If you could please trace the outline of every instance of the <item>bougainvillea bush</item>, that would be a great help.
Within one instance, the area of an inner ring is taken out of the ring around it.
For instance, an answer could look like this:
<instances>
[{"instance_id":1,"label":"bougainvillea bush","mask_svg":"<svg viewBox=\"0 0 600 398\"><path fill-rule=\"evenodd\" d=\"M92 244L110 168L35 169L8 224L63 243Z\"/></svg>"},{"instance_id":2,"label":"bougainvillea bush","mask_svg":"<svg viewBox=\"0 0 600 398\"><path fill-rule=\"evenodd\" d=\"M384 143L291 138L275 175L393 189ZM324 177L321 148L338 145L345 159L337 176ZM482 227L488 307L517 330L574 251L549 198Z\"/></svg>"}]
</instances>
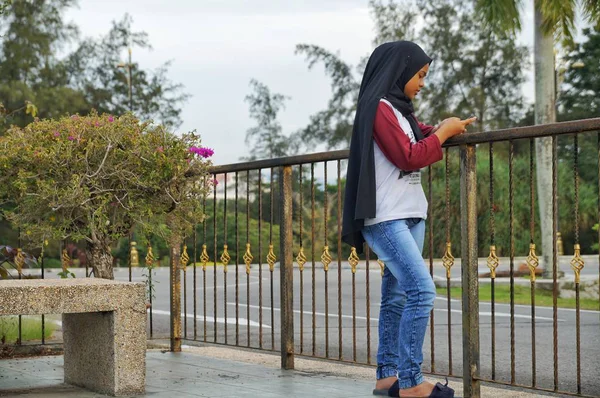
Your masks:
<instances>
[{"instance_id":1,"label":"bougainvillea bush","mask_svg":"<svg viewBox=\"0 0 600 398\"><path fill-rule=\"evenodd\" d=\"M194 133L178 135L168 131L162 126L140 121L130 114L119 116L92 114L88 116L68 116L55 120L37 120L24 128L13 127L0 140L0 201L3 214L27 239L40 243L50 239L84 240L87 245L87 254L96 277L113 278L111 247L118 239L128 235L134 226L149 234L158 234L173 244L180 242L204 216L199 205L214 183L208 172L212 150L201 146L200 137Z\"/></svg>"}]
</instances>

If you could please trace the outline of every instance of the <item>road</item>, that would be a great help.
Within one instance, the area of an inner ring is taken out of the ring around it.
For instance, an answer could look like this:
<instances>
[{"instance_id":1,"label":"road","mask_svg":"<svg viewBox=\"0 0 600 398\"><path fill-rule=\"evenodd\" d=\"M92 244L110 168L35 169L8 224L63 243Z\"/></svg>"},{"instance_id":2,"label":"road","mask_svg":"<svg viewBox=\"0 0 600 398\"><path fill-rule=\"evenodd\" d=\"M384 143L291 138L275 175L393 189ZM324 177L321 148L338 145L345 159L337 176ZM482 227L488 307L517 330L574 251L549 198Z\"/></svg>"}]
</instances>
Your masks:
<instances>
[{"instance_id":1,"label":"road","mask_svg":"<svg viewBox=\"0 0 600 398\"><path fill-rule=\"evenodd\" d=\"M342 266L341 275L341 292L338 292L338 268L330 266L326 294L325 273L322 268L315 268L314 305L312 286L312 269L308 263L303 273L302 307L300 303L301 275L297 268L294 273L294 321L296 353L340 359L340 340L342 360L376 364L378 321L381 273L377 263L372 263L369 272L359 268L355 275L355 288L353 293L351 270ZM183 336L193 340L195 325L197 340L235 345L279 349L279 269L275 268L272 278L274 294L271 299L271 277L267 266L263 266L262 280L259 276L259 267L255 264L247 281L244 266L238 267L238 299L236 307L236 278L235 267L230 266L225 276L222 267L217 267L216 280L213 266L206 269L206 289L203 288L203 270L197 267L196 304L196 321L194 326L194 295L193 270L190 266L185 277L186 301L182 293ZM532 384L532 319L530 306L514 305L513 361L511 361L511 325L510 305L495 304L495 376L497 380L511 382L511 362L514 366L515 383L527 385ZM438 373L462 374L462 313L460 301L438 296L435 303L433 328L429 328L425 343L423 370L432 371L432 347L434 370ZM581 376L583 392L595 396L600 390L600 311L582 311L580 327L581 341ZM558 387L564 391L576 391L576 312L570 309L557 309ZM537 306L535 315L536 351L536 379L538 386L552 389L554 385L553 308ZM156 293L153 304L153 336L167 337L169 333L169 274L167 268L158 268L153 275ZM480 335L481 375L486 378L492 378L492 334L491 307L490 303L480 303ZM133 269L133 281L146 281L141 269ZM126 269L117 269L115 279L128 280L128 274ZM436 266L434 274L443 276L446 270ZM449 341L452 347L451 353L452 369L449 369L450 358ZM457 266L452 277L461 275ZM217 306L216 314L214 309L215 295Z\"/></svg>"}]
</instances>

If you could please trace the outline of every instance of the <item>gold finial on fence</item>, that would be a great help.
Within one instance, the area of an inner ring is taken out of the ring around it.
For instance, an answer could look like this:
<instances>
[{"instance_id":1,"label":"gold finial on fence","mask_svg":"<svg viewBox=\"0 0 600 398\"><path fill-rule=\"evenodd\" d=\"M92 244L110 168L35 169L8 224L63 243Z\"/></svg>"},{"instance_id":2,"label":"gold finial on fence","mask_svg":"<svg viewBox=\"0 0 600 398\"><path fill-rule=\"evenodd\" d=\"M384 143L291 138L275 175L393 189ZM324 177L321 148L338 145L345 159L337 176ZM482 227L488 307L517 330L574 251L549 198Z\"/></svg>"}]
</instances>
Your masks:
<instances>
[{"instance_id":1,"label":"gold finial on fence","mask_svg":"<svg viewBox=\"0 0 600 398\"><path fill-rule=\"evenodd\" d=\"M136 247L137 243L135 241L131 241L133 242L130 242L130 265L133 267L138 267L139 265L139 255Z\"/></svg>"},{"instance_id":2,"label":"gold finial on fence","mask_svg":"<svg viewBox=\"0 0 600 398\"><path fill-rule=\"evenodd\" d=\"M17 270L18 274L20 275L22 274L22 270L25 263L25 258L21 248L17 248L17 253L15 256L15 263Z\"/></svg>"},{"instance_id":3,"label":"gold finial on fence","mask_svg":"<svg viewBox=\"0 0 600 398\"><path fill-rule=\"evenodd\" d=\"M226 244L224 244L223 249L224 250L220 258L224 268L224 273L228 272L227 271L227 267L231 258L228 252L228 245Z\"/></svg>"},{"instance_id":4,"label":"gold finial on fence","mask_svg":"<svg viewBox=\"0 0 600 398\"><path fill-rule=\"evenodd\" d=\"M349 262L351 267L352 273L356 273L356 268L360 260L360 258L359 258L355 247L352 247L351 249L351 253L348 259Z\"/></svg>"},{"instance_id":5,"label":"gold finial on fence","mask_svg":"<svg viewBox=\"0 0 600 398\"><path fill-rule=\"evenodd\" d=\"M451 269L454 264L455 259L451 251L451 242L448 241L446 244L446 250L443 257L442 258L442 263L444 267L446 270L446 277L450 279L451 273Z\"/></svg>"},{"instance_id":6,"label":"gold finial on fence","mask_svg":"<svg viewBox=\"0 0 600 398\"><path fill-rule=\"evenodd\" d=\"M304 270L304 266L307 261L307 259L304 253L304 250L301 246L298 254L296 258L296 260L299 266L299 270L302 272Z\"/></svg>"},{"instance_id":7,"label":"gold finial on fence","mask_svg":"<svg viewBox=\"0 0 600 398\"><path fill-rule=\"evenodd\" d=\"M204 272L206 269L207 264L210 259L210 258L207 251L207 246L208 245L204 244L202 246L202 252L200 258L202 264L202 268Z\"/></svg>"},{"instance_id":8,"label":"gold finial on fence","mask_svg":"<svg viewBox=\"0 0 600 398\"><path fill-rule=\"evenodd\" d=\"M63 272L66 272L71 263L71 259L66 249L63 249L62 252L61 263Z\"/></svg>"},{"instance_id":9,"label":"gold finial on fence","mask_svg":"<svg viewBox=\"0 0 600 398\"><path fill-rule=\"evenodd\" d=\"M539 259L535 252L536 248L536 246L534 243L530 243L530 248L528 256L527 255L526 263L530 271L530 280L535 282L536 278L536 270L539 265Z\"/></svg>"},{"instance_id":10,"label":"gold finial on fence","mask_svg":"<svg viewBox=\"0 0 600 398\"><path fill-rule=\"evenodd\" d=\"M276 261L276 257L274 252L274 248L272 244L270 244L269 247L269 252L267 256L267 263L269 264L269 268L270 272L273 272L274 270L274 265Z\"/></svg>"},{"instance_id":11,"label":"gold finial on fence","mask_svg":"<svg viewBox=\"0 0 600 398\"><path fill-rule=\"evenodd\" d=\"M150 268L153 266L155 259L154 255L153 254L152 248L150 244L148 244L148 248L146 257L145 258L145 263L148 268Z\"/></svg>"},{"instance_id":12,"label":"gold finial on fence","mask_svg":"<svg viewBox=\"0 0 600 398\"><path fill-rule=\"evenodd\" d=\"M329 268L329 264L332 262L332 258L329 252L329 248L326 244L326 246L324 246L323 253L321 257L322 262L324 267L324 271L327 272Z\"/></svg>"},{"instance_id":13,"label":"gold finial on fence","mask_svg":"<svg viewBox=\"0 0 600 398\"><path fill-rule=\"evenodd\" d=\"M581 256L580 251L580 245L575 243L574 248L574 256L572 260L571 261L571 266L574 271L575 275L575 283L579 284L580 282L580 272L584 267L584 261Z\"/></svg>"},{"instance_id":14,"label":"gold finial on fence","mask_svg":"<svg viewBox=\"0 0 600 398\"><path fill-rule=\"evenodd\" d=\"M251 247L250 243L247 243L246 246L246 251L243 257L244 260L246 265L246 272L249 276L250 272L250 266L253 260L253 257L251 253Z\"/></svg>"},{"instance_id":15,"label":"gold finial on fence","mask_svg":"<svg viewBox=\"0 0 600 398\"><path fill-rule=\"evenodd\" d=\"M187 265L190 259L190 258L187 252L187 245L184 244L183 246L183 250L180 257L180 267L185 271L187 271Z\"/></svg>"},{"instance_id":16,"label":"gold finial on fence","mask_svg":"<svg viewBox=\"0 0 600 398\"><path fill-rule=\"evenodd\" d=\"M491 279L495 279L496 277L496 269L498 268L499 264L499 259L496 253L496 246L494 245L490 245L490 253L487 259L487 266L490 270L490 275Z\"/></svg>"}]
</instances>

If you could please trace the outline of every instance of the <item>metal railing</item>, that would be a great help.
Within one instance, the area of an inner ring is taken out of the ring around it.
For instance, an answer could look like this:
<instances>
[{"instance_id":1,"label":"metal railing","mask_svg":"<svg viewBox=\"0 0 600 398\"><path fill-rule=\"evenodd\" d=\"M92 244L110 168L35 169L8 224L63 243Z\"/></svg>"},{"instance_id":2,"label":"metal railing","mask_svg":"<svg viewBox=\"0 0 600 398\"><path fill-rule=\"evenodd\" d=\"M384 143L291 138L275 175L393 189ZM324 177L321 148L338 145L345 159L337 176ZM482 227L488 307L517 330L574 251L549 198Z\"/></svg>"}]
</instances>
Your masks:
<instances>
[{"instance_id":1,"label":"metal railing","mask_svg":"<svg viewBox=\"0 0 600 398\"><path fill-rule=\"evenodd\" d=\"M466 396L479 396L481 381L577 396L596 396L600 390L597 365L600 306L582 311L582 282L600 276L600 269L593 269L585 263L600 263L598 247L590 248L590 226L600 222L600 119L595 119L461 135L445 144L445 160L423 170L424 186L429 205L424 261L440 290L431 316L422 369L430 374L462 377ZM366 247L363 256L341 243L341 221L345 169L348 150L216 166L210 172L221 182L201 204L207 216L181 248L170 248L169 295L164 284L153 287L152 277L158 280L167 276L148 273L149 285L157 291L156 299L149 293L149 333L152 338L171 337L171 350L180 351L182 342L202 342L280 352L283 368L293 368L295 355L366 365L376 365L379 290L385 265ZM534 139L552 137L552 171L553 247L549 281L538 280L540 235L536 191ZM564 262L576 296L573 310L563 310L559 290ZM559 256L559 226L566 247L572 254ZM129 260L126 280L140 278ZM551 307L545 307L548 297L544 285L551 290ZM598 297L586 300L587 308L600 301ZM519 305L518 290L528 298ZM151 254L145 260L150 266L156 261ZM22 270L15 265L17 278L23 277ZM600 233L592 241L600 246ZM47 277L42 260L41 277Z\"/></svg>"},{"instance_id":2,"label":"metal railing","mask_svg":"<svg viewBox=\"0 0 600 398\"><path fill-rule=\"evenodd\" d=\"M589 371L582 377L584 369L594 369L593 356L582 353L582 344L591 345L598 334L587 329L586 342L582 342L579 274L583 265L579 244L579 153L578 136L594 139L596 150L600 149L600 141L594 131L600 130L600 119L586 120L462 135L447 143L445 160L424 170L424 186L430 205L425 262L443 290L431 318L424 367L431 374L463 377L466 396L478 396L481 381L582 396L594 396L597 385ZM378 292L384 266L367 248L363 257L341 244L341 220L346 150L265 160L214 167L211 173L221 182L206 207L213 212L204 227L198 247L202 246L202 296L198 294L199 277L189 281L184 271L183 306L193 299L193 320L183 318L183 339L281 352L283 368L292 368L294 355L370 365L376 364ZM554 253L551 266L552 312L550 316L539 315L548 311L535 302L541 294L535 277L540 263L535 250L540 230L536 226L535 160L534 139L552 136L553 164ZM557 184L559 167L572 166L574 231L561 231L575 247L572 259L576 297L574 322L566 322L558 305L560 264L557 249L558 197ZM517 253L526 259L530 302L523 306L517 303L514 291L522 286L516 262ZM498 224L497 205L507 203L508 225ZM483 304L490 310L480 312L479 289L489 288L492 296ZM499 303L498 289L508 286L508 303ZM561 361L572 353L574 369L560 367ZM571 339L576 342L573 352L559 354L563 344L569 348ZM489 277L480 277L479 264L489 267ZM452 292L458 279L462 292L459 300ZM489 245L482 244L482 229L489 238ZM196 312L198 299L202 301L202 317ZM495 272L506 272L506 285ZM514 193L527 183L524 196ZM486 188L476 179L489 180ZM565 335L559 335L562 327L569 327ZM477 162L477 153L488 162ZM528 249L521 250L525 239Z\"/></svg>"}]
</instances>

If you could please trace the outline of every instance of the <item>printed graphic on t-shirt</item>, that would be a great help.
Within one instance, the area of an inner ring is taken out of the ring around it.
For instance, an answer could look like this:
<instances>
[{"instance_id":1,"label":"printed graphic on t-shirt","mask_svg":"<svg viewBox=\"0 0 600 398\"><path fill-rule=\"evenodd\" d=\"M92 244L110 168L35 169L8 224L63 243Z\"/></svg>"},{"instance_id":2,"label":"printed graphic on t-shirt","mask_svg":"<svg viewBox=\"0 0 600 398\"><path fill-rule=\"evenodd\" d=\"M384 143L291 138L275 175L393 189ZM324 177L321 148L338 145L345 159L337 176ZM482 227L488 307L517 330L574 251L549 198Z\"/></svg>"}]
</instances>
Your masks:
<instances>
[{"instance_id":1,"label":"printed graphic on t-shirt","mask_svg":"<svg viewBox=\"0 0 600 398\"><path fill-rule=\"evenodd\" d=\"M419 171L415 171L406 176L405 178L408 178L408 183L411 185L421 185L421 172Z\"/></svg>"}]
</instances>

